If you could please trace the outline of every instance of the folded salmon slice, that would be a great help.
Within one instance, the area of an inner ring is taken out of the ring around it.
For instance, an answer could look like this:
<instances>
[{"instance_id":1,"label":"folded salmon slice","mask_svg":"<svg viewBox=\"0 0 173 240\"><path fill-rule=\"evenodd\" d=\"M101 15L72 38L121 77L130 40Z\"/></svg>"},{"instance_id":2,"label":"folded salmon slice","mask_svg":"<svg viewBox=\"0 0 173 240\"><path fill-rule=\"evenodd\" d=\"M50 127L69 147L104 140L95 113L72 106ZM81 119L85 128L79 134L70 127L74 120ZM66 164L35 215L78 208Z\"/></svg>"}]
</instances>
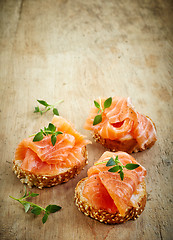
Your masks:
<instances>
[{"instance_id":1,"label":"folded salmon slice","mask_svg":"<svg viewBox=\"0 0 173 240\"><path fill-rule=\"evenodd\" d=\"M107 171L112 167L106 167L106 163L111 157L115 158L117 155L120 162L124 165L128 163L134 163L139 164L133 157L126 153L122 152L113 153L106 151L101 157L88 171L88 178L87 182L90 183L85 185L83 192L84 195L92 205L99 209L105 209L110 212L115 213L116 209L108 207L107 209L105 204L103 208L102 204L98 205L98 200L95 196L95 191L98 192L97 186L99 186L100 191L104 191L104 187L113 201L116 207L122 216L125 214L127 207L131 205L130 200L138 185L143 181L146 174L146 171L144 167L140 166L136 169L132 170L123 169L124 173L124 177L123 182L120 178L120 176L117 172L113 173ZM101 203L101 200L99 200L99 203ZM106 198L108 198L107 196L106 194ZM104 199L102 200L104 203ZM104 198L104 194L103 197Z\"/></svg>"},{"instance_id":2,"label":"folded salmon slice","mask_svg":"<svg viewBox=\"0 0 173 240\"><path fill-rule=\"evenodd\" d=\"M86 159L83 155L83 148L91 142L83 138L85 137L79 133L74 129L73 125L63 118L58 116L54 116L52 122L56 127L56 131L61 131L64 133L57 136L57 140L54 146L52 145L51 140L51 136L49 135L44 137L41 141L37 142L33 142L33 137L27 138L25 139L19 144L15 154L15 160L22 160L21 169L32 172L33 173L45 175L44 174L52 175L56 173L57 175L62 168L67 168L80 165Z\"/></svg>"},{"instance_id":3,"label":"folded salmon slice","mask_svg":"<svg viewBox=\"0 0 173 240\"><path fill-rule=\"evenodd\" d=\"M94 175L93 175L89 178L87 180L85 184L85 187L83 191L83 196L87 198L89 198L89 200L92 206L97 209L103 209L108 211L109 213L116 212L118 211L116 206L113 200L109 194L107 190L102 183L98 175L98 174Z\"/></svg>"},{"instance_id":4,"label":"folded salmon slice","mask_svg":"<svg viewBox=\"0 0 173 240\"><path fill-rule=\"evenodd\" d=\"M130 98L114 97L112 99L112 103L110 107L105 109L102 115L102 120L98 125L93 125L94 118L98 113L98 109L94 106L92 107L89 115L85 122L84 129L91 130L100 135L104 139L117 140L121 141L123 139L128 138L134 138L141 149L145 149L144 146L156 141L157 140L155 127L151 120L143 115L138 113L135 109L131 103ZM105 98L95 100L104 108L104 101L107 99Z\"/></svg>"}]
</instances>

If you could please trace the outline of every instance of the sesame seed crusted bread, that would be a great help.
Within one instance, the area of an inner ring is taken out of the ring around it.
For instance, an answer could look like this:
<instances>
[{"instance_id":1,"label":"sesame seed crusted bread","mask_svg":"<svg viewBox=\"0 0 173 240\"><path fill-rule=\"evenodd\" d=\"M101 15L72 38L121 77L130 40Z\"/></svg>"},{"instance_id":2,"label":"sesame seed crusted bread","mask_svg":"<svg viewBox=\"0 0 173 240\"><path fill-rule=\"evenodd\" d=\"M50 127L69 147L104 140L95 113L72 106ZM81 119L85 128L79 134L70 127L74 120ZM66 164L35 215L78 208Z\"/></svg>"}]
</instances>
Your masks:
<instances>
[{"instance_id":1,"label":"sesame seed crusted bread","mask_svg":"<svg viewBox=\"0 0 173 240\"><path fill-rule=\"evenodd\" d=\"M94 133L93 137L96 142L101 144L102 145L106 148L114 152L121 151L127 152L129 153L136 152L140 151L140 149L136 140L132 138L128 139L120 140L116 140L106 139L102 137L97 133Z\"/></svg>"},{"instance_id":2,"label":"sesame seed crusted bread","mask_svg":"<svg viewBox=\"0 0 173 240\"><path fill-rule=\"evenodd\" d=\"M86 148L87 147L83 147L83 155L85 159L86 160L82 162L80 166L74 166L71 168L67 168L61 169L60 173L57 175L51 176L53 175L42 175L34 174L28 171L25 171L20 168L22 161L23 160L13 160L14 165L13 168L14 173L18 176L16 177L19 178L21 182L26 184L30 187L36 186L37 187L40 189L42 189L44 187L51 187L68 181L75 176L79 174L86 164L88 164L88 162L87 158L88 154Z\"/></svg>"},{"instance_id":3,"label":"sesame seed crusted bread","mask_svg":"<svg viewBox=\"0 0 173 240\"><path fill-rule=\"evenodd\" d=\"M139 216L143 211L145 207L146 203L146 199L147 197L145 181L139 184L138 189L140 189L137 194L133 194L131 200L132 203L133 201L133 206L129 206L126 211L125 216L121 216L119 212L113 213L109 213L103 209L95 209L82 194L86 182L88 178L85 178L78 182L78 183L75 190L75 203L79 210L85 214L85 215L95 219L101 222L103 222L107 224L118 224L123 223L129 220L134 220L139 217Z\"/></svg>"}]
</instances>

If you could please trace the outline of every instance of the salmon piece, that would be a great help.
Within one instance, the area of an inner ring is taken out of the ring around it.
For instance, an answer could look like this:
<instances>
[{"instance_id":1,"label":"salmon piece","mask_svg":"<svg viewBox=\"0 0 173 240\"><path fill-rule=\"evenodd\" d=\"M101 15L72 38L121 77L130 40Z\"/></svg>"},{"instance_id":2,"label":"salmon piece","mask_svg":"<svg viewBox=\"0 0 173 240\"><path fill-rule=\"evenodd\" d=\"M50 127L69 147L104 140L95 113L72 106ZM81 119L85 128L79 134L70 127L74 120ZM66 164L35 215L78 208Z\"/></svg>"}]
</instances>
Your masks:
<instances>
[{"instance_id":1,"label":"salmon piece","mask_svg":"<svg viewBox=\"0 0 173 240\"><path fill-rule=\"evenodd\" d=\"M122 142L129 139L129 145L134 140L134 149L131 151L138 151L138 149L143 150L149 146L157 140L155 127L151 120L143 115L138 113L132 105L130 99L131 98L113 97L112 99L112 103L110 107L105 109L102 114L102 120L98 125L93 125L93 122L96 115L98 115L98 109L94 106L92 107L89 115L85 122L84 129L91 130L97 135L103 139ZM107 99L105 98L95 100L102 106L102 110L104 107L104 101ZM104 145L104 141L102 144Z\"/></svg>"},{"instance_id":2,"label":"salmon piece","mask_svg":"<svg viewBox=\"0 0 173 240\"><path fill-rule=\"evenodd\" d=\"M156 134L156 130L154 125L152 121L147 117L143 115L138 113L137 115L138 117L138 124L134 131L133 135L136 139L138 143L142 150L143 149L144 149L152 143L156 141L157 139Z\"/></svg>"},{"instance_id":3,"label":"salmon piece","mask_svg":"<svg viewBox=\"0 0 173 240\"><path fill-rule=\"evenodd\" d=\"M36 153L32 150L28 148L26 151L26 154L23 161L22 160L21 168L22 170L32 172L34 174L47 175L47 174L51 175L55 175L59 173L59 168L57 164L49 164L45 162L42 162Z\"/></svg>"},{"instance_id":4,"label":"salmon piece","mask_svg":"<svg viewBox=\"0 0 173 240\"><path fill-rule=\"evenodd\" d=\"M33 143L33 138L29 138L25 139L20 143L15 155L16 160L17 159L21 159L18 156L18 154L21 154L21 149L25 148L24 152L25 151L29 148L33 150L43 162L47 162L49 164L56 164L60 161L62 161L66 158L67 158L69 151L74 147L75 143L75 137L69 134L63 134L57 136L57 141L55 145L53 146L51 142L51 136L45 136L42 141L34 142Z\"/></svg>"},{"instance_id":5,"label":"salmon piece","mask_svg":"<svg viewBox=\"0 0 173 240\"><path fill-rule=\"evenodd\" d=\"M106 210L110 213L113 213L118 211L116 206L113 200L110 196L108 192L102 183L98 175L96 174L97 175L93 175L89 178L88 178L83 191L83 196L88 199L90 204L95 208L98 209L102 209Z\"/></svg>"},{"instance_id":6,"label":"salmon piece","mask_svg":"<svg viewBox=\"0 0 173 240\"><path fill-rule=\"evenodd\" d=\"M15 160L22 160L21 169L25 171L29 171L36 174L46 175L49 174L51 175L58 174L62 168L70 168L74 166L78 166L85 161L85 159L82 152L86 145L92 142L85 139L84 140L84 136L79 133L74 129L73 125L63 118L58 116L54 116L52 122L56 127L56 131L61 131L64 133L57 136L57 140L54 146L52 145L51 140L51 136L49 135L44 137L43 140L37 142L33 142L33 137L27 138L25 139L19 144L15 154Z\"/></svg>"},{"instance_id":7,"label":"salmon piece","mask_svg":"<svg viewBox=\"0 0 173 240\"><path fill-rule=\"evenodd\" d=\"M124 176L123 182L120 178L119 174L115 173L107 172L101 172L99 173L99 177L102 183L107 190L113 200L119 211L122 216L124 216L129 203L130 199L138 184L138 177L136 173L135 172L131 174L127 174L127 171L124 170L125 178Z\"/></svg>"},{"instance_id":8,"label":"salmon piece","mask_svg":"<svg viewBox=\"0 0 173 240\"><path fill-rule=\"evenodd\" d=\"M122 216L124 216L126 211L127 207L131 205L130 200L133 194L136 190L138 185L143 182L146 174L146 169L141 166L133 170L123 169L124 177L123 182L121 179L119 173L107 172L113 166L107 167L106 166L107 161L113 156L114 160L117 155L119 160L124 166L128 163L132 163L139 164L133 157L128 154L124 152L120 152L114 153L106 151L101 157L95 164L98 164L91 167L88 171L88 180L87 180L90 184L84 187L84 193L87 192L85 196L90 202L91 200L92 205L97 206L97 204L101 207L98 208L102 209L102 206L97 203L97 200L100 204L102 200L95 199L95 187L96 189L96 194L98 190L97 187L97 183L98 183L100 191L103 191L103 187L107 190L115 205ZM113 210L112 208L112 213L116 213ZM101 182L103 186L100 187ZM107 206L104 206L104 210L105 208ZM110 213L110 208L109 211Z\"/></svg>"}]
</instances>

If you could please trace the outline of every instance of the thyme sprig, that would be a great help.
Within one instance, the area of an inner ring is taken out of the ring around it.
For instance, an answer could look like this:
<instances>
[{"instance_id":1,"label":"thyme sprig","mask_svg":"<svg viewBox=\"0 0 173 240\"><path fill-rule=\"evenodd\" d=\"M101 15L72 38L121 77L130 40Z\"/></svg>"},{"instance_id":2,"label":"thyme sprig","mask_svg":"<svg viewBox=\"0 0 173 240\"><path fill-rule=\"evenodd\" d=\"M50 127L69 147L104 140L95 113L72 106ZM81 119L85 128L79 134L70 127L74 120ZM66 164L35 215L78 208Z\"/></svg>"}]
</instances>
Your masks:
<instances>
[{"instance_id":1,"label":"thyme sprig","mask_svg":"<svg viewBox=\"0 0 173 240\"><path fill-rule=\"evenodd\" d=\"M47 220L50 213L54 213L60 210L61 208L60 206L56 205L49 205L45 208L42 207L29 201L26 201L27 198L34 197L38 196L40 194L35 193L27 192L27 190L25 186L25 191L24 195L20 198L15 198L11 196L8 196L11 198L17 201L23 205L26 213L31 209L31 213L35 214L36 215L40 215L42 211L44 214L42 220L43 225Z\"/></svg>"},{"instance_id":2,"label":"thyme sprig","mask_svg":"<svg viewBox=\"0 0 173 240\"><path fill-rule=\"evenodd\" d=\"M125 165L124 165L119 161L118 156L118 154L115 158L115 159L111 157L108 161L98 162L100 163L95 163L95 165L102 164L102 163L106 163L107 168L108 167L111 166L114 166L107 171L112 172L118 172L120 175L121 180L125 179L124 178L124 174L123 169L125 168L129 170L133 170L139 167L141 165L137 164L129 163Z\"/></svg>"},{"instance_id":3,"label":"thyme sprig","mask_svg":"<svg viewBox=\"0 0 173 240\"><path fill-rule=\"evenodd\" d=\"M34 142L41 141L44 137L45 136L52 135L51 138L52 145L54 146L56 142L57 138L57 137L59 134L63 134L64 133L60 131L56 131L56 127L51 123L50 122L47 128L45 127L44 126L44 130L40 129L40 132L37 133L30 136L30 137L33 136L34 136L33 141Z\"/></svg>"},{"instance_id":4,"label":"thyme sprig","mask_svg":"<svg viewBox=\"0 0 173 240\"><path fill-rule=\"evenodd\" d=\"M45 108L44 110L39 110L41 109L37 106L38 107L35 107L34 113L38 113L38 111L41 115L46 112L52 109L53 109L54 116L55 115L59 116L59 113L57 108L55 108L55 106L64 101L62 100L61 100L55 103L56 104L52 104L52 105L47 103L46 101L42 100L37 100L37 102L46 107Z\"/></svg>"},{"instance_id":5,"label":"thyme sprig","mask_svg":"<svg viewBox=\"0 0 173 240\"><path fill-rule=\"evenodd\" d=\"M106 99L104 103L104 108L102 108L101 104L100 104L96 101L94 101L95 107L99 109L97 113L98 115L95 116L93 123L93 125L95 125L99 124L102 120L102 113L103 113L105 109L110 107L112 103L112 97L111 97L107 99Z\"/></svg>"}]
</instances>

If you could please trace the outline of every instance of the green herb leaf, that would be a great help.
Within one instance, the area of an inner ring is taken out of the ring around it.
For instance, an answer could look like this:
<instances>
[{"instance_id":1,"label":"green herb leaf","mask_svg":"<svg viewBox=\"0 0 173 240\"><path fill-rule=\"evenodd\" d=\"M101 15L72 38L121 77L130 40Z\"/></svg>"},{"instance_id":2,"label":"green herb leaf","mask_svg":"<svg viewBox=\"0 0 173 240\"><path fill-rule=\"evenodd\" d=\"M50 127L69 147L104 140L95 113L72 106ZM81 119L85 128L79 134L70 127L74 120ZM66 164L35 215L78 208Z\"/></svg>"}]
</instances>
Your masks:
<instances>
[{"instance_id":1,"label":"green herb leaf","mask_svg":"<svg viewBox=\"0 0 173 240\"><path fill-rule=\"evenodd\" d=\"M96 108L100 109L100 104L96 101L94 101L94 103L96 107Z\"/></svg>"},{"instance_id":2,"label":"green herb leaf","mask_svg":"<svg viewBox=\"0 0 173 240\"><path fill-rule=\"evenodd\" d=\"M112 97L111 97L107 99L106 99L104 103L104 109L107 108L109 108L111 106L112 102Z\"/></svg>"},{"instance_id":3,"label":"green herb leaf","mask_svg":"<svg viewBox=\"0 0 173 240\"><path fill-rule=\"evenodd\" d=\"M58 132L55 132L55 136L60 135L58 134L62 134L64 133L60 131L56 131Z\"/></svg>"},{"instance_id":4,"label":"green herb leaf","mask_svg":"<svg viewBox=\"0 0 173 240\"><path fill-rule=\"evenodd\" d=\"M27 190L25 185L24 184L25 192L22 198L25 198L27 194Z\"/></svg>"},{"instance_id":5,"label":"green herb leaf","mask_svg":"<svg viewBox=\"0 0 173 240\"><path fill-rule=\"evenodd\" d=\"M137 164L129 163L125 165L125 168L129 170L133 170L139 167L141 165Z\"/></svg>"},{"instance_id":6,"label":"green herb leaf","mask_svg":"<svg viewBox=\"0 0 173 240\"><path fill-rule=\"evenodd\" d=\"M40 104L46 107L50 106L46 101L42 100L37 100Z\"/></svg>"},{"instance_id":7,"label":"green herb leaf","mask_svg":"<svg viewBox=\"0 0 173 240\"><path fill-rule=\"evenodd\" d=\"M120 163L119 158L118 160L118 155L117 155L114 160L116 164Z\"/></svg>"},{"instance_id":8,"label":"green herb leaf","mask_svg":"<svg viewBox=\"0 0 173 240\"><path fill-rule=\"evenodd\" d=\"M53 147L55 144L57 139L55 135L53 135L51 136L51 140Z\"/></svg>"},{"instance_id":9,"label":"green herb leaf","mask_svg":"<svg viewBox=\"0 0 173 240\"><path fill-rule=\"evenodd\" d=\"M56 205L49 205L46 207L46 211L52 213L54 213L60 210L62 208L60 206Z\"/></svg>"},{"instance_id":10,"label":"green herb leaf","mask_svg":"<svg viewBox=\"0 0 173 240\"><path fill-rule=\"evenodd\" d=\"M120 175L121 180L125 179L124 178L124 172L122 171L121 170Z\"/></svg>"},{"instance_id":11,"label":"green herb leaf","mask_svg":"<svg viewBox=\"0 0 173 240\"><path fill-rule=\"evenodd\" d=\"M115 172L119 171L119 165L115 166L109 169L108 171L111 172Z\"/></svg>"},{"instance_id":12,"label":"green herb leaf","mask_svg":"<svg viewBox=\"0 0 173 240\"><path fill-rule=\"evenodd\" d=\"M40 207L36 206L35 205L31 211L32 213L36 215L40 215L41 211L42 211Z\"/></svg>"},{"instance_id":13,"label":"green herb leaf","mask_svg":"<svg viewBox=\"0 0 173 240\"><path fill-rule=\"evenodd\" d=\"M30 210L30 205L28 202L21 204L24 206L25 212L28 212L29 208Z\"/></svg>"},{"instance_id":14,"label":"green herb leaf","mask_svg":"<svg viewBox=\"0 0 173 240\"><path fill-rule=\"evenodd\" d=\"M40 112L40 111L39 107L35 107L35 109L34 113Z\"/></svg>"},{"instance_id":15,"label":"green herb leaf","mask_svg":"<svg viewBox=\"0 0 173 240\"><path fill-rule=\"evenodd\" d=\"M54 115L60 116L59 115L59 113L57 108L53 108L53 111Z\"/></svg>"},{"instance_id":16,"label":"green herb leaf","mask_svg":"<svg viewBox=\"0 0 173 240\"><path fill-rule=\"evenodd\" d=\"M100 107L100 104L98 102L94 101L95 107L99 109L96 116L95 117L93 123L93 125L95 125L99 124L102 120L102 115L105 109L106 108L110 107L110 106L112 103L112 97L111 97L107 99L106 99L104 103L104 108L103 110L101 105ZM101 114L98 113L102 112L101 113Z\"/></svg>"},{"instance_id":17,"label":"green herb leaf","mask_svg":"<svg viewBox=\"0 0 173 240\"><path fill-rule=\"evenodd\" d=\"M99 124L102 120L102 115L98 115L94 118L93 125L95 125Z\"/></svg>"},{"instance_id":18,"label":"green herb leaf","mask_svg":"<svg viewBox=\"0 0 173 240\"><path fill-rule=\"evenodd\" d=\"M35 197L39 195L40 194L35 193L31 193L31 197Z\"/></svg>"},{"instance_id":19,"label":"green herb leaf","mask_svg":"<svg viewBox=\"0 0 173 240\"><path fill-rule=\"evenodd\" d=\"M53 132L57 129L56 128L52 123L49 123L48 127L48 131L49 130Z\"/></svg>"},{"instance_id":20,"label":"green herb leaf","mask_svg":"<svg viewBox=\"0 0 173 240\"><path fill-rule=\"evenodd\" d=\"M45 213L42 219L42 223L44 224L47 220L48 219L48 215L49 214Z\"/></svg>"},{"instance_id":21,"label":"green herb leaf","mask_svg":"<svg viewBox=\"0 0 173 240\"><path fill-rule=\"evenodd\" d=\"M33 139L33 142L41 141L43 139L43 135L42 132L38 132Z\"/></svg>"},{"instance_id":22,"label":"green herb leaf","mask_svg":"<svg viewBox=\"0 0 173 240\"><path fill-rule=\"evenodd\" d=\"M110 166L114 166L115 164L115 162L113 158L111 157L107 163L106 165L107 167Z\"/></svg>"}]
</instances>

